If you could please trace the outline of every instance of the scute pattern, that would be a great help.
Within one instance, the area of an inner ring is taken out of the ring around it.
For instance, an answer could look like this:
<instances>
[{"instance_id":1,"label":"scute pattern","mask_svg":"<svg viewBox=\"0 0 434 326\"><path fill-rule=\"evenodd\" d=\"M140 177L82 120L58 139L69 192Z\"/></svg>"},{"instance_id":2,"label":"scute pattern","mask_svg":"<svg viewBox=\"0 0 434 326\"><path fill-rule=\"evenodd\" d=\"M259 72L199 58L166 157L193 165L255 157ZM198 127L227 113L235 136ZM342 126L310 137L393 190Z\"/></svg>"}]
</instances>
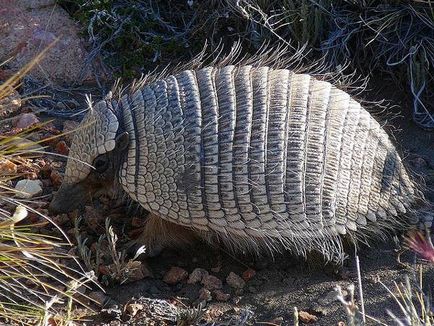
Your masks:
<instances>
[{"instance_id":1,"label":"scute pattern","mask_svg":"<svg viewBox=\"0 0 434 326\"><path fill-rule=\"evenodd\" d=\"M91 165L94 159L99 155L111 151L115 148L115 139L117 131L119 127L119 123L113 111L112 103L109 101L101 101L96 104L95 107L90 110L81 123L80 128L75 134L71 147L66 169L64 182L67 184L73 184L85 179L92 169Z\"/></svg>"},{"instance_id":2,"label":"scute pattern","mask_svg":"<svg viewBox=\"0 0 434 326\"><path fill-rule=\"evenodd\" d=\"M339 235L348 233L355 238L372 236L391 229L406 221L389 217L405 212L415 200L415 189L394 147L380 126L358 102L329 83L284 69L231 65L217 68L209 67L195 71L187 70L146 85L123 96L119 104L125 129L130 135L130 145L120 173L120 183L131 198L153 213L173 222L205 232L212 231L224 238L234 238L252 240L263 239L268 247L280 244L299 253L314 249L331 256L341 249Z\"/></svg>"}]
</instances>

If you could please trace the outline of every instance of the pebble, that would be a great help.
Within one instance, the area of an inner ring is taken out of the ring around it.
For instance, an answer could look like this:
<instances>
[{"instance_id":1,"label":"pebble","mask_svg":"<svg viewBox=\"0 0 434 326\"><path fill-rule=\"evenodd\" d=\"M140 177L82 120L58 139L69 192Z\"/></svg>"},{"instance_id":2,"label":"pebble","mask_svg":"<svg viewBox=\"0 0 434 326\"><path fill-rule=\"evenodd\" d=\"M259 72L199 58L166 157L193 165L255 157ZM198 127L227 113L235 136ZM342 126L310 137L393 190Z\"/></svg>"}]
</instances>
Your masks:
<instances>
[{"instance_id":1,"label":"pebble","mask_svg":"<svg viewBox=\"0 0 434 326\"><path fill-rule=\"evenodd\" d=\"M213 292L214 297L217 301L224 302L228 301L230 298L230 294L226 293L219 289L218 289Z\"/></svg>"},{"instance_id":2,"label":"pebble","mask_svg":"<svg viewBox=\"0 0 434 326\"><path fill-rule=\"evenodd\" d=\"M249 268L243 272L242 277L246 282L248 281L256 275L256 271L253 269Z\"/></svg>"},{"instance_id":3,"label":"pebble","mask_svg":"<svg viewBox=\"0 0 434 326\"><path fill-rule=\"evenodd\" d=\"M145 263L138 261L134 261L134 263L138 265L138 266L130 271L128 275L128 280L131 282L141 280L145 278L152 277L153 277L153 273L152 272Z\"/></svg>"},{"instance_id":4,"label":"pebble","mask_svg":"<svg viewBox=\"0 0 434 326\"><path fill-rule=\"evenodd\" d=\"M6 159L0 159L0 176L9 175L15 175L17 172L17 165L14 163Z\"/></svg>"},{"instance_id":5,"label":"pebble","mask_svg":"<svg viewBox=\"0 0 434 326\"><path fill-rule=\"evenodd\" d=\"M212 299L211 293L208 289L204 288L201 288L199 291L199 300L202 301L211 301Z\"/></svg>"},{"instance_id":6,"label":"pebble","mask_svg":"<svg viewBox=\"0 0 434 326\"><path fill-rule=\"evenodd\" d=\"M181 281L182 281L188 277L188 272L182 268L174 266L164 275L163 280L165 283L173 285Z\"/></svg>"},{"instance_id":7,"label":"pebble","mask_svg":"<svg viewBox=\"0 0 434 326\"><path fill-rule=\"evenodd\" d=\"M28 128L40 122L36 115L32 113L23 113L25 114L21 114L15 121L15 127L22 129Z\"/></svg>"},{"instance_id":8,"label":"pebble","mask_svg":"<svg viewBox=\"0 0 434 326\"><path fill-rule=\"evenodd\" d=\"M232 272L230 272L226 279L227 284L230 286L235 289L243 289L245 286L245 281L238 275Z\"/></svg>"},{"instance_id":9,"label":"pebble","mask_svg":"<svg viewBox=\"0 0 434 326\"><path fill-rule=\"evenodd\" d=\"M318 321L318 317L309 313L305 311L300 310L298 313L299 320L303 323L305 324L309 324L314 323Z\"/></svg>"},{"instance_id":10,"label":"pebble","mask_svg":"<svg viewBox=\"0 0 434 326\"><path fill-rule=\"evenodd\" d=\"M61 184L63 179L62 175L57 171L56 170L52 170L50 174L50 178L51 182L54 187L60 187Z\"/></svg>"},{"instance_id":11,"label":"pebble","mask_svg":"<svg viewBox=\"0 0 434 326\"><path fill-rule=\"evenodd\" d=\"M204 277L209 275L209 274L205 269L199 268L197 268L193 270L193 271L189 276L187 283L189 284L193 284L201 282Z\"/></svg>"},{"instance_id":12,"label":"pebble","mask_svg":"<svg viewBox=\"0 0 434 326\"><path fill-rule=\"evenodd\" d=\"M59 141L56 145L55 149L56 153L67 156L69 153L69 148L66 143L65 141Z\"/></svg>"},{"instance_id":13,"label":"pebble","mask_svg":"<svg viewBox=\"0 0 434 326\"><path fill-rule=\"evenodd\" d=\"M20 198L27 199L31 198L42 193L43 189L42 188L42 182L39 180L33 180L25 179L17 182L15 189L17 191L16 196Z\"/></svg>"},{"instance_id":14,"label":"pebble","mask_svg":"<svg viewBox=\"0 0 434 326\"><path fill-rule=\"evenodd\" d=\"M220 289L222 288L222 281L218 278L216 276L210 275L205 275L202 279L201 283L205 288L209 290Z\"/></svg>"},{"instance_id":15,"label":"pebble","mask_svg":"<svg viewBox=\"0 0 434 326\"><path fill-rule=\"evenodd\" d=\"M131 303L126 305L125 309L128 313L129 315L133 317L140 311L144 310L144 306L143 304L135 303Z\"/></svg>"}]
</instances>

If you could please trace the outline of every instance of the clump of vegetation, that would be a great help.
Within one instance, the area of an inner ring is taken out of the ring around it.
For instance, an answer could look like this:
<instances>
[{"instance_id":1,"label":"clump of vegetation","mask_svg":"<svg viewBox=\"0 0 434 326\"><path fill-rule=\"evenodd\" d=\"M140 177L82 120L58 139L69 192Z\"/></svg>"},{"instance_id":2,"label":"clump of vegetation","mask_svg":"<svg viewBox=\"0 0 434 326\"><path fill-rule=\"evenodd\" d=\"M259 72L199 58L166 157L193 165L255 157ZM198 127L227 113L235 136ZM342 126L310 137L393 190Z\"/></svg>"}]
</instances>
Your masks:
<instances>
[{"instance_id":1,"label":"clump of vegetation","mask_svg":"<svg viewBox=\"0 0 434 326\"><path fill-rule=\"evenodd\" d=\"M284 42L296 48L306 44L311 61L323 56L328 66L338 68L347 62L366 76L374 72L387 73L398 81L413 97L413 120L424 128L434 128L432 101L434 85L433 71L434 53L434 3L430 0L408 0L404 1L382 0L353 1L311 0L281 1L243 0L190 1L122 0L78 1L58 0L60 4L86 27L85 33L92 44L91 58L100 57L117 75L126 78L139 76L141 72L152 70L156 65L187 60L200 51L205 44L211 44L211 51L220 43L231 44L235 40L241 40L244 50L248 52L256 50L265 42Z\"/></svg>"},{"instance_id":2,"label":"clump of vegetation","mask_svg":"<svg viewBox=\"0 0 434 326\"><path fill-rule=\"evenodd\" d=\"M264 28L276 38L285 41L290 40L309 45L313 52L325 57L327 63L336 68L344 62L349 62L351 66L369 76L372 72L386 73L395 78L408 89L413 97L413 120L424 128L434 128L434 122L432 102L434 80L433 76L434 48L434 8L431 0L413 1L374 0L362 1L301 0L295 1L263 1L242 0L233 5L234 10L239 11L247 20L257 22L248 30L250 34L264 34Z\"/></svg>"},{"instance_id":3,"label":"clump of vegetation","mask_svg":"<svg viewBox=\"0 0 434 326\"><path fill-rule=\"evenodd\" d=\"M79 255L83 261L87 269L93 271L98 279L105 285L114 284L122 284L126 282L141 279L146 276L147 271L145 266L142 265L142 262L137 260L140 255L146 251L144 245L137 250L133 258L127 258L127 252L125 249L121 250L118 247L118 237L110 224L110 218L105 219L105 234L101 235L94 244L95 246L93 251L88 245L88 239L81 236L79 228L81 219L75 219L75 233Z\"/></svg>"},{"instance_id":4,"label":"clump of vegetation","mask_svg":"<svg viewBox=\"0 0 434 326\"><path fill-rule=\"evenodd\" d=\"M85 304L87 299L79 294L78 289L84 286L93 279L92 274L87 274L78 269L80 265L67 263L74 261L65 248L66 241L58 237L45 235L35 232L36 228L51 224L50 220L32 208L31 201L22 201L15 196L16 192L11 186L11 181L21 177L15 166L24 164L34 153L28 142L21 141L29 136L37 127L13 135L0 135L0 323L26 325L65 325L69 324L78 317L75 313L73 302ZM20 85L20 80L38 61L43 56L43 52L23 69L0 85L0 116L8 101L6 99L12 95ZM29 212L40 215L40 222L33 223L26 218Z\"/></svg>"},{"instance_id":5,"label":"clump of vegetation","mask_svg":"<svg viewBox=\"0 0 434 326\"><path fill-rule=\"evenodd\" d=\"M174 57L179 61L186 60L197 53L202 49L210 31L214 29L213 33L221 34L214 24L226 14L222 10L214 11L215 7L207 2L189 1L158 1L150 0L142 1L128 0L114 1L110 0L98 1L77 0L79 1L61 0L59 3L70 12L72 16L86 26L85 33L91 44L91 59L102 57L105 64L111 68L115 75L126 79L139 76L143 72L154 69L156 64L164 64L172 62Z\"/></svg>"}]
</instances>

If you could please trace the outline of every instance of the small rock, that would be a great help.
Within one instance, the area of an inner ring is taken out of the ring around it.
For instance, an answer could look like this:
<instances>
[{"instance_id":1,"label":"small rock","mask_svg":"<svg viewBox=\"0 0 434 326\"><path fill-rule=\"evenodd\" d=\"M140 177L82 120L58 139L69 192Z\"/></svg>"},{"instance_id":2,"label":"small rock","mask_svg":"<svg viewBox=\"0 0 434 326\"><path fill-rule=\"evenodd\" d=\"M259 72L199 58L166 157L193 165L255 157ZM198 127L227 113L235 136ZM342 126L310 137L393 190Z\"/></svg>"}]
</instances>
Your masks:
<instances>
[{"instance_id":1,"label":"small rock","mask_svg":"<svg viewBox=\"0 0 434 326\"><path fill-rule=\"evenodd\" d=\"M153 277L152 271L151 271L146 264L140 261L130 261L130 265L131 265L130 271L128 275L128 280L131 282L141 280L148 277Z\"/></svg>"},{"instance_id":2,"label":"small rock","mask_svg":"<svg viewBox=\"0 0 434 326\"><path fill-rule=\"evenodd\" d=\"M65 141L59 141L56 145L55 149L56 153L67 156L69 153L69 148L66 143Z\"/></svg>"},{"instance_id":3,"label":"small rock","mask_svg":"<svg viewBox=\"0 0 434 326\"><path fill-rule=\"evenodd\" d=\"M104 292L100 291L93 291L88 294L88 296L89 298L101 307L104 306L105 303L109 298Z\"/></svg>"},{"instance_id":4,"label":"small rock","mask_svg":"<svg viewBox=\"0 0 434 326\"><path fill-rule=\"evenodd\" d=\"M0 176L11 175L15 175L17 172L17 165L14 163L6 159L0 159Z\"/></svg>"},{"instance_id":5,"label":"small rock","mask_svg":"<svg viewBox=\"0 0 434 326\"><path fill-rule=\"evenodd\" d=\"M130 303L132 304L127 304L125 308L129 315L133 317L140 311L144 310L144 306L143 304L135 303Z\"/></svg>"},{"instance_id":6,"label":"small rock","mask_svg":"<svg viewBox=\"0 0 434 326\"><path fill-rule=\"evenodd\" d=\"M15 127L18 128L23 129L28 128L40 122L36 115L32 113L24 113L19 116L17 120L15 120Z\"/></svg>"},{"instance_id":7,"label":"small rock","mask_svg":"<svg viewBox=\"0 0 434 326\"><path fill-rule=\"evenodd\" d=\"M201 288L199 291L199 300L202 301L211 301L212 299L211 293L208 289L204 288Z\"/></svg>"},{"instance_id":8,"label":"small rock","mask_svg":"<svg viewBox=\"0 0 434 326\"><path fill-rule=\"evenodd\" d=\"M205 269L199 268L197 268L193 270L193 271L189 276L187 283L192 284L194 284L202 281L203 277L209 275L209 274Z\"/></svg>"},{"instance_id":9,"label":"small rock","mask_svg":"<svg viewBox=\"0 0 434 326\"><path fill-rule=\"evenodd\" d=\"M50 178L52 185L56 187L60 187L61 184L63 179L62 175L57 171L56 170L52 170L50 174Z\"/></svg>"},{"instance_id":10,"label":"small rock","mask_svg":"<svg viewBox=\"0 0 434 326\"><path fill-rule=\"evenodd\" d=\"M299 320L305 324L316 323L314 322L318 321L318 317L307 312L302 310L298 312L298 314Z\"/></svg>"},{"instance_id":11,"label":"small rock","mask_svg":"<svg viewBox=\"0 0 434 326\"><path fill-rule=\"evenodd\" d=\"M17 191L16 196L20 198L27 199L31 198L37 195L42 193L42 182L39 180L33 180L25 179L17 182L15 189Z\"/></svg>"},{"instance_id":12,"label":"small rock","mask_svg":"<svg viewBox=\"0 0 434 326\"><path fill-rule=\"evenodd\" d=\"M202 279L201 283L206 289L210 290L221 289L222 287L222 281L218 278L216 276L210 275L205 275Z\"/></svg>"},{"instance_id":13,"label":"small rock","mask_svg":"<svg viewBox=\"0 0 434 326\"><path fill-rule=\"evenodd\" d=\"M227 284L233 288L238 289L243 289L245 286L245 282L241 277L236 274L232 272L230 272L226 279Z\"/></svg>"},{"instance_id":14,"label":"small rock","mask_svg":"<svg viewBox=\"0 0 434 326\"><path fill-rule=\"evenodd\" d=\"M213 292L214 297L217 301L224 302L228 301L230 298L230 294L224 293L222 290L218 289Z\"/></svg>"},{"instance_id":15,"label":"small rock","mask_svg":"<svg viewBox=\"0 0 434 326\"><path fill-rule=\"evenodd\" d=\"M249 268L243 272L242 277L246 282L248 281L256 275L256 271L253 269Z\"/></svg>"},{"instance_id":16,"label":"small rock","mask_svg":"<svg viewBox=\"0 0 434 326\"><path fill-rule=\"evenodd\" d=\"M173 285L187 278L188 276L188 272L182 268L174 266L165 274L163 280L165 283Z\"/></svg>"}]
</instances>

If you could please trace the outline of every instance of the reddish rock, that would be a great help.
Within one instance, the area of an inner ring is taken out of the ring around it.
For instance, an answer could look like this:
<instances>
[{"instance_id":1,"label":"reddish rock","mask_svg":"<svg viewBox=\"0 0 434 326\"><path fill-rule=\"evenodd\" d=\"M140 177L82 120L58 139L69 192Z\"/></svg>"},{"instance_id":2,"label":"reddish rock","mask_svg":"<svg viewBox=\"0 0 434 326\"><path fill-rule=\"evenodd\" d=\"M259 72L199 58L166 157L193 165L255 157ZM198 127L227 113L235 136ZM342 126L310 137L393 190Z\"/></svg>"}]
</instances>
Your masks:
<instances>
[{"instance_id":1,"label":"reddish rock","mask_svg":"<svg viewBox=\"0 0 434 326\"><path fill-rule=\"evenodd\" d=\"M61 184L63 179L62 175L57 171L56 170L52 170L50 174L50 178L51 182L54 187L60 187Z\"/></svg>"},{"instance_id":2,"label":"reddish rock","mask_svg":"<svg viewBox=\"0 0 434 326\"><path fill-rule=\"evenodd\" d=\"M17 165L14 163L8 160L4 159L0 159L0 176L11 175L15 175L17 172Z\"/></svg>"},{"instance_id":3,"label":"reddish rock","mask_svg":"<svg viewBox=\"0 0 434 326\"><path fill-rule=\"evenodd\" d=\"M129 266L130 264L130 271L128 275L128 281L131 282L141 280L148 277L153 277L152 271L148 268L148 266L140 261L130 261Z\"/></svg>"},{"instance_id":4,"label":"reddish rock","mask_svg":"<svg viewBox=\"0 0 434 326\"><path fill-rule=\"evenodd\" d=\"M30 127L40 122L36 115L32 113L23 113L25 114L21 114L15 121L15 126L16 128L25 129Z\"/></svg>"},{"instance_id":5,"label":"reddish rock","mask_svg":"<svg viewBox=\"0 0 434 326\"><path fill-rule=\"evenodd\" d=\"M217 301L224 302L228 301L230 298L230 294L224 293L222 290L218 289L214 291L213 294L214 297Z\"/></svg>"},{"instance_id":6,"label":"reddish rock","mask_svg":"<svg viewBox=\"0 0 434 326\"><path fill-rule=\"evenodd\" d=\"M188 272L182 268L174 266L165 274L163 280L165 283L173 285L184 280L188 277Z\"/></svg>"},{"instance_id":7,"label":"reddish rock","mask_svg":"<svg viewBox=\"0 0 434 326\"><path fill-rule=\"evenodd\" d=\"M199 268L197 268L193 270L193 271L189 276L187 283L192 284L198 283L202 281L203 277L208 276L209 274L205 269Z\"/></svg>"},{"instance_id":8,"label":"reddish rock","mask_svg":"<svg viewBox=\"0 0 434 326\"><path fill-rule=\"evenodd\" d=\"M65 141L59 141L56 145L55 149L56 153L67 156L69 153L69 148Z\"/></svg>"},{"instance_id":9,"label":"reddish rock","mask_svg":"<svg viewBox=\"0 0 434 326\"><path fill-rule=\"evenodd\" d=\"M227 284L233 288L238 289L243 289L245 286L245 282L241 277L236 274L232 272L230 272L226 279Z\"/></svg>"},{"instance_id":10,"label":"reddish rock","mask_svg":"<svg viewBox=\"0 0 434 326\"><path fill-rule=\"evenodd\" d=\"M256 271L250 268L249 268L243 272L242 277L246 282L248 281L256 275Z\"/></svg>"},{"instance_id":11,"label":"reddish rock","mask_svg":"<svg viewBox=\"0 0 434 326\"><path fill-rule=\"evenodd\" d=\"M206 289L210 290L221 289L222 287L222 281L218 278L216 276L210 275L205 275L202 279L201 283Z\"/></svg>"},{"instance_id":12,"label":"reddish rock","mask_svg":"<svg viewBox=\"0 0 434 326\"><path fill-rule=\"evenodd\" d=\"M202 301L211 301L212 299L211 293L208 289L204 288L201 288L199 291L199 300Z\"/></svg>"}]
</instances>

